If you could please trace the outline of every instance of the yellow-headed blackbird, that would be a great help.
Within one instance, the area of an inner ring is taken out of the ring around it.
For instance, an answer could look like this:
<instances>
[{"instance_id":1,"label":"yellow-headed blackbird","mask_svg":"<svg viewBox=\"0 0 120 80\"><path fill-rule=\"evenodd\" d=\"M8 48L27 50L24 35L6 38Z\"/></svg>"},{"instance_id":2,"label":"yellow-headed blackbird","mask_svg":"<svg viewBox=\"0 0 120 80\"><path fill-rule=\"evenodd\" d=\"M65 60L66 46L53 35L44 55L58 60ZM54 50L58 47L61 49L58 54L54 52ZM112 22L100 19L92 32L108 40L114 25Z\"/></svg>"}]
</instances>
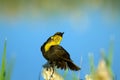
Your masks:
<instances>
[{"instance_id":1,"label":"yellow-headed blackbird","mask_svg":"<svg viewBox=\"0 0 120 80\"><path fill-rule=\"evenodd\" d=\"M47 41L41 46L41 50L44 57L49 63L49 64L53 64L52 65L54 64L57 68L65 69L68 68L75 71L80 70L80 68L73 63L68 52L61 46L59 45L62 39L62 37L64 33L58 32L53 35L54 36L49 37Z\"/></svg>"}]
</instances>

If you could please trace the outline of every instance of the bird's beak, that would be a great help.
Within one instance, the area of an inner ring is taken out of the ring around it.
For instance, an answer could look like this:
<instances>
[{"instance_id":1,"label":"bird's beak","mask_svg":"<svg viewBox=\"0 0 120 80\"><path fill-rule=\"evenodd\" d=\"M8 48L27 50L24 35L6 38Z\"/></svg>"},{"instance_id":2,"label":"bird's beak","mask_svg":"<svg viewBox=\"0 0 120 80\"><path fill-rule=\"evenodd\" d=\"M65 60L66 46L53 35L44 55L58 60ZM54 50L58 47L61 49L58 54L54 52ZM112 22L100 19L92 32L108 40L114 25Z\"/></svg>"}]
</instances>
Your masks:
<instances>
[{"instance_id":1,"label":"bird's beak","mask_svg":"<svg viewBox=\"0 0 120 80\"><path fill-rule=\"evenodd\" d=\"M63 36L64 32L63 33L62 31L61 36Z\"/></svg>"}]
</instances>

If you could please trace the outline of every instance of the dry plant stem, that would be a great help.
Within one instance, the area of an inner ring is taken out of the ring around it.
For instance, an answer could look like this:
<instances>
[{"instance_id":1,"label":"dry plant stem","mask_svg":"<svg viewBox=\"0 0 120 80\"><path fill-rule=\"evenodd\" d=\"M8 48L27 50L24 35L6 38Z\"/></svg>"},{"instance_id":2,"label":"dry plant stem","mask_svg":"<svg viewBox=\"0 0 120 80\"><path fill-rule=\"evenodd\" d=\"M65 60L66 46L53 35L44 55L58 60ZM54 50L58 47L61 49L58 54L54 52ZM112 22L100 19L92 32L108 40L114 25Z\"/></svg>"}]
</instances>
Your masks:
<instances>
[{"instance_id":1,"label":"dry plant stem","mask_svg":"<svg viewBox=\"0 0 120 80\"><path fill-rule=\"evenodd\" d=\"M52 73L49 79L50 80L51 80L52 76L53 78L54 72L54 67L51 67L51 69L53 69Z\"/></svg>"},{"instance_id":2,"label":"dry plant stem","mask_svg":"<svg viewBox=\"0 0 120 80\"><path fill-rule=\"evenodd\" d=\"M44 67L42 71L42 75L44 79L45 80L64 80L62 76L58 73L57 72L53 67L49 67L48 69L48 67L46 68Z\"/></svg>"}]
</instances>

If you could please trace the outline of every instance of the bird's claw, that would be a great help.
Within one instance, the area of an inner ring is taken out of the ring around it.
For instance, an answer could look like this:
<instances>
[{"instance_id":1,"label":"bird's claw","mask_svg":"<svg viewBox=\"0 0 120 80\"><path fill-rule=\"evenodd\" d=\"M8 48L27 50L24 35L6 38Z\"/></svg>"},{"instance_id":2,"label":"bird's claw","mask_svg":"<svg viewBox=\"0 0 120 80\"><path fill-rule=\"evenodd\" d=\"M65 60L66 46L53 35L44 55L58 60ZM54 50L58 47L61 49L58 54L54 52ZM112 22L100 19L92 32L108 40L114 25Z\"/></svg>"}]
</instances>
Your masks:
<instances>
[{"instance_id":1,"label":"bird's claw","mask_svg":"<svg viewBox=\"0 0 120 80\"><path fill-rule=\"evenodd\" d=\"M43 65L43 68L46 68L47 72L49 69L51 71L52 70L52 66L48 63L47 63Z\"/></svg>"}]
</instances>

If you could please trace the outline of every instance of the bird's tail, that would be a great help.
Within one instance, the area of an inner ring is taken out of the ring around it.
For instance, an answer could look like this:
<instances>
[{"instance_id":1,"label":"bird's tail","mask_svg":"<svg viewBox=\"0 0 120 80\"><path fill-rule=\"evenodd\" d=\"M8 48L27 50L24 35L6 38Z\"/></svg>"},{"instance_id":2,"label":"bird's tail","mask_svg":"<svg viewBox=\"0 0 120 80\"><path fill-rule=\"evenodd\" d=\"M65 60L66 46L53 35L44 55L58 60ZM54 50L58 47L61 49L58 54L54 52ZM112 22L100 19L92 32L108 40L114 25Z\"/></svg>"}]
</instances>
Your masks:
<instances>
[{"instance_id":1,"label":"bird's tail","mask_svg":"<svg viewBox=\"0 0 120 80\"><path fill-rule=\"evenodd\" d=\"M68 61L67 64L70 69L74 71L77 71L81 69L81 68L76 65L71 61Z\"/></svg>"}]
</instances>

